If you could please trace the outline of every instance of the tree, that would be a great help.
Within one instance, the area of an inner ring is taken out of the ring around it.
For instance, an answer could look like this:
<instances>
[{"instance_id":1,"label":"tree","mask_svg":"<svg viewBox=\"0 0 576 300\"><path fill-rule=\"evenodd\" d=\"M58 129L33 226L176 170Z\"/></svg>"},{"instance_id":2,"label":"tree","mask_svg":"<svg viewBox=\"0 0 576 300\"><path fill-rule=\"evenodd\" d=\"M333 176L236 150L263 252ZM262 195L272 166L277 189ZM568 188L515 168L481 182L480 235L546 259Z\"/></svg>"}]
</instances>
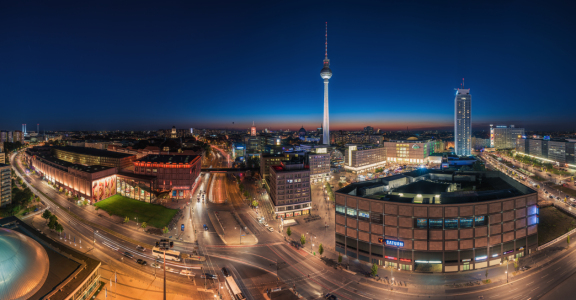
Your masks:
<instances>
[{"instance_id":1,"label":"tree","mask_svg":"<svg viewBox=\"0 0 576 300\"><path fill-rule=\"evenodd\" d=\"M43 218L48 221L49 220L51 215L52 215L50 211L49 210L45 210L42 215L42 219Z\"/></svg>"},{"instance_id":2,"label":"tree","mask_svg":"<svg viewBox=\"0 0 576 300\"><path fill-rule=\"evenodd\" d=\"M130 217L126 216L123 222L124 223L128 223L129 222L129 218Z\"/></svg>"},{"instance_id":3,"label":"tree","mask_svg":"<svg viewBox=\"0 0 576 300\"><path fill-rule=\"evenodd\" d=\"M244 195L247 199L250 195L251 194L247 191L244 191Z\"/></svg>"},{"instance_id":4,"label":"tree","mask_svg":"<svg viewBox=\"0 0 576 300\"><path fill-rule=\"evenodd\" d=\"M86 206L89 205L89 201L87 200L85 200L81 203Z\"/></svg>"},{"instance_id":5,"label":"tree","mask_svg":"<svg viewBox=\"0 0 576 300\"><path fill-rule=\"evenodd\" d=\"M343 187L343 183L341 182L338 183L339 188L342 188Z\"/></svg>"},{"instance_id":6,"label":"tree","mask_svg":"<svg viewBox=\"0 0 576 300\"><path fill-rule=\"evenodd\" d=\"M258 205L258 201L254 200L253 199L252 204L253 207L257 207Z\"/></svg>"},{"instance_id":7,"label":"tree","mask_svg":"<svg viewBox=\"0 0 576 300\"><path fill-rule=\"evenodd\" d=\"M338 261L339 264L342 263L343 258L341 254L339 252Z\"/></svg>"},{"instance_id":8,"label":"tree","mask_svg":"<svg viewBox=\"0 0 576 300\"><path fill-rule=\"evenodd\" d=\"M163 231L164 234L167 234L169 231L168 227L164 227L162 231Z\"/></svg>"},{"instance_id":9,"label":"tree","mask_svg":"<svg viewBox=\"0 0 576 300\"><path fill-rule=\"evenodd\" d=\"M518 268L518 259L517 256L514 260L514 267L516 271Z\"/></svg>"},{"instance_id":10,"label":"tree","mask_svg":"<svg viewBox=\"0 0 576 300\"><path fill-rule=\"evenodd\" d=\"M374 276L374 277L378 275L378 265L375 263L373 263L371 269L371 275Z\"/></svg>"},{"instance_id":11,"label":"tree","mask_svg":"<svg viewBox=\"0 0 576 300\"><path fill-rule=\"evenodd\" d=\"M303 234L302 233L300 240L300 241L303 247L306 243L306 236Z\"/></svg>"},{"instance_id":12,"label":"tree","mask_svg":"<svg viewBox=\"0 0 576 300\"><path fill-rule=\"evenodd\" d=\"M567 239L567 244L569 248L570 241L570 237L568 234Z\"/></svg>"},{"instance_id":13,"label":"tree","mask_svg":"<svg viewBox=\"0 0 576 300\"><path fill-rule=\"evenodd\" d=\"M145 229L147 227L147 223L145 222L144 221L141 225L141 228Z\"/></svg>"},{"instance_id":14,"label":"tree","mask_svg":"<svg viewBox=\"0 0 576 300\"><path fill-rule=\"evenodd\" d=\"M55 230L60 234L63 230L64 229L62 225L60 223L56 222L55 226Z\"/></svg>"},{"instance_id":15,"label":"tree","mask_svg":"<svg viewBox=\"0 0 576 300\"><path fill-rule=\"evenodd\" d=\"M488 276L488 269L486 269L485 274L486 281L489 279L487 278Z\"/></svg>"},{"instance_id":16,"label":"tree","mask_svg":"<svg viewBox=\"0 0 576 300\"><path fill-rule=\"evenodd\" d=\"M322 243L321 242L318 248L318 252L322 257L322 255L324 251Z\"/></svg>"},{"instance_id":17,"label":"tree","mask_svg":"<svg viewBox=\"0 0 576 300\"><path fill-rule=\"evenodd\" d=\"M51 215L49 219L48 227L49 229L54 230L56 226L56 224L58 224L57 220L58 220L57 216L55 215Z\"/></svg>"},{"instance_id":18,"label":"tree","mask_svg":"<svg viewBox=\"0 0 576 300\"><path fill-rule=\"evenodd\" d=\"M289 226L286 231L286 233L288 236L289 238L291 236L292 232L291 233L291 229Z\"/></svg>"}]
</instances>

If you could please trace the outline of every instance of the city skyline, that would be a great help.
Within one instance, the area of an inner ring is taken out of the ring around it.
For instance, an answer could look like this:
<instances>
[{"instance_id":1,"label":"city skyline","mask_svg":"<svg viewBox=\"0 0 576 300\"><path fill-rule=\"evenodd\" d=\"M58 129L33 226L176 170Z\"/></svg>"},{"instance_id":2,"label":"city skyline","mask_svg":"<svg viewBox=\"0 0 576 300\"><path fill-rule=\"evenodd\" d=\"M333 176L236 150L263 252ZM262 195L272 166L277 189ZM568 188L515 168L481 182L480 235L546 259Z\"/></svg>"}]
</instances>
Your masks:
<instances>
[{"instance_id":1,"label":"city skyline","mask_svg":"<svg viewBox=\"0 0 576 300\"><path fill-rule=\"evenodd\" d=\"M530 130L573 130L576 126L569 112L576 108L569 89L555 89L555 107L543 105L552 86L568 86L573 81L572 66L574 62L567 50L574 43L562 37L575 25L562 5L541 8L545 12L554 15L566 25L558 28L535 15L536 6L515 7L513 14L504 13L509 5L462 3L466 17L450 13L450 4L430 6L423 2L413 7L400 3L387 4L368 2L352 7L337 1L326 7L320 2L302 8L296 3L281 7L270 4L262 7L233 4L224 12L207 3L194 10L186 3L173 3L157 10L153 4L144 2L133 11L129 3L118 4L117 13L106 12L106 6L96 7L81 3L59 8L41 5L29 7L16 3L5 6L1 13L3 24L0 61L4 70L0 76L0 97L13 102L34 106L35 110L15 110L0 121L0 129L16 130L23 123L43 125L47 130L150 130L174 126L247 129L253 119L261 128L316 127L322 123L322 87L318 85L317 63L320 58L324 22L331 23L331 58L337 62L338 76L331 81L331 130L359 129L368 125L385 130L420 129L449 129L452 122L453 91L464 76L475 95L473 128L487 127L491 124L515 124ZM536 54L539 62L526 63ZM61 22L54 19L57 8ZM545 49L541 45L550 39ZM515 23L528 25L518 28ZM260 14L267 9L273 13ZM147 19L152 14L155 21Z\"/></svg>"}]
</instances>

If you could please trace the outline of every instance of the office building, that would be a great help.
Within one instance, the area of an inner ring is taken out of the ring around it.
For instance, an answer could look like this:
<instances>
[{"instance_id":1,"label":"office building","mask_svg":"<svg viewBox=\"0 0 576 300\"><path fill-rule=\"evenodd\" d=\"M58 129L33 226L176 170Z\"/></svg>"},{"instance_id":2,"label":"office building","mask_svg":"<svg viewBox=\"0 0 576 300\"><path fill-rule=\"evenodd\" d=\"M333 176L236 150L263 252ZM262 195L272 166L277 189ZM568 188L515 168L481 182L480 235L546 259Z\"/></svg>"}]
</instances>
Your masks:
<instances>
[{"instance_id":1,"label":"office building","mask_svg":"<svg viewBox=\"0 0 576 300\"><path fill-rule=\"evenodd\" d=\"M344 164L344 169L349 170L355 173L360 172L373 170L377 168L383 167L386 163L386 148L382 147L367 147L359 145L349 145L345 151Z\"/></svg>"},{"instance_id":2,"label":"office building","mask_svg":"<svg viewBox=\"0 0 576 300\"><path fill-rule=\"evenodd\" d=\"M3 163L0 163L0 207L2 207L10 204L11 202L11 169L10 165L7 165Z\"/></svg>"},{"instance_id":3,"label":"office building","mask_svg":"<svg viewBox=\"0 0 576 300\"><path fill-rule=\"evenodd\" d=\"M4 143L5 142L13 142L13 132L9 131L2 130L1 132L0 130L0 142Z\"/></svg>"},{"instance_id":4,"label":"office building","mask_svg":"<svg viewBox=\"0 0 576 300\"><path fill-rule=\"evenodd\" d=\"M275 166L280 166L283 161L287 161L289 158L289 156L282 154L284 153L278 154L269 154L265 153L260 156L260 172L261 178L265 184L266 184L268 177L270 173L270 167Z\"/></svg>"},{"instance_id":5,"label":"office building","mask_svg":"<svg viewBox=\"0 0 576 300\"><path fill-rule=\"evenodd\" d=\"M486 148L491 148L491 139L487 139L475 137L472 137L472 148L477 151L479 151Z\"/></svg>"},{"instance_id":6,"label":"office building","mask_svg":"<svg viewBox=\"0 0 576 300\"><path fill-rule=\"evenodd\" d=\"M500 265L503 260L518 258L536 251L538 244L538 196L537 192L499 172L459 172L432 170L419 170L399 175L351 184L335 192L335 248L337 252L364 263L374 263L398 269L420 272L449 272L466 271Z\"/></svg>"},{"instance_id":7,"label":"office building","mask_svg":"<svg viewBox=\"0 0 576 300\"><path fill-rule=\"evenodd\" d=\"M0 284L0 299L23 299L38 300L42 299L59 300L81 300L92 299L100 286L100 270L101 262L58 242L58 234L51 232L42 233L31 226L15 217L8 217L0 220L0 244L2 259L0 266L0 273L2 277Z\"/></svg>"},{"instance_id":8,"label":"office building","mask_svg":"<svg viewBox=\"0 0 576 300\"><path fill-rule=\"evenodd\" d=\"M458 88L455 98L455 113L454 126L455 154L461 156L471 156L471 100L470 89Z\"/></svg>"},{"instance_id":9,"label":"office building","mask_svg":"<svg viewBox=\"0 0 576 300\"><path fill-rule=\"evenodd\" d=\"M24 136L22 131L18 131L18 130L13 132L13 142L19 142L23 144L24 142Z\"/></svg>"},{"instance_id":10,"label":"office building","mask_svg":"<svg viewBox=\"0 0 576 300\"><path fill-rule=\"evenodd\" d=\"M136 159L136 155L127 154L90 148L66 146L66 147L56 147L50 147L54 157L61 160L76 164L79 164L88 166L92 166L96 165L101 166L115 167L119 169L123 169L132 166L135 159Z\"/></svg>"},{"instance_id":11,"label":"office building","mask_svg":"<svg viewBox=\"0 0 576 300\"><path fill-rule=\"evenodd\" d=\"M313 183L329 181L330 177L330 155L328 152L328 148L323 147L321 148L314 148L313 152L307 153L307 161L310 168L310 182Z\"/></svg>"},{"instance_id":12,"label":"office building","mask_svg":"<svg viewBox=\"0 0 576 300\"><path fill-rule=\"evenodd\" d=\"M548 136L541 138L521 138L517 139L516 148L516 152L520 154L524 154L532 156L536 158L543 159L544 161L557 163L561 167L569 167L576 168L575 154L576 140L572 139L552 139Z\"/></svg>"},{"instance_id":13,"label":"office building","mask_svg":"<svg viewBox=\"0 0 576 300\"><path fill-rule=\"evenodd\" d=\"M382 135L366 134L342 134L334 132L331 136L333 142L339 144L367 144L382 145L384 139Z\"/></svg>"},{"instance_id":14,"label":"office building","mask_svg":"<svg viewBox=\"0 0 576 300\"><path fill-rule=\"evenodd\" d=\"M201 170L201 156L191 155L148 155L134 162L134 174L150 176L156 177L156 184L153 188L158 192L170 192L170 196L174 198L181 199L189 198L197 186L198 180Z\"/></svg>"},{"instance_id":15,"label":"office building","mask_svg":"<svg viewBox=\"0 0 576 300\"><path fill-rule=\"evenodd\" d=\"M516 140L524 135L524 128L515 128L515 125L505 126L500 125L496 126L490 125L490 147L498 149L512 149L516 148Z\"/></svg>"},{"instance_id":16,"label":"office building","mask_svg":"<svg viewBox=\"0 0 576 300\"><path fill-rule=\"evenodd\" d=\"M303 162L303 156L302 159L294 159L290 161L286 161L277 166L270 166L270 172L267 181L270 188L269 194L274 205L274 212L278 218L288 218L302 215L306 215L310 213L311 204L310 185L310 170Z\"/></svg>"},{"instance_id":17,"label":"office building","mask_svg":"<svg viewBox=\"0 0 576 300\"><path fill-rule=\"evenodd\" d=\"M384 147L386 150L387 161L403 164L423 164L429 162L431 156L434 152L434 142L430 140L395 140L384 142Z\"/></svg>"},{"instance_id":18,"label":"office building","mask_svg":"<svg viewBox=\"0 0 576 300\"><path fill-rule=\"evenodd\" d=\"M6 154L4 152L0 152L0 164L5 164L6 158Z\"/></svg>"}]
</instances>

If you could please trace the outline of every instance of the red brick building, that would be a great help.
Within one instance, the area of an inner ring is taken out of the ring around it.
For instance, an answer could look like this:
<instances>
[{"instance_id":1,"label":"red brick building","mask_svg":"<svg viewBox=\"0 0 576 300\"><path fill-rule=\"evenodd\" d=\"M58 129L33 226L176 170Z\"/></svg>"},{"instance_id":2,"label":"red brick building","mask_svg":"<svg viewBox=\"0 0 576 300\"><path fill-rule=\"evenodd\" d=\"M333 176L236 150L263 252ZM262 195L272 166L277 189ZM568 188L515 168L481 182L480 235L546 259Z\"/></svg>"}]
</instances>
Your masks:
<instances>
[{"instance_id":1,"label":"red brick building","mask_svg":"<svg viewBox=\"0 0 576 300\"><path fill-rule=\"evenodd\" d=\"M153 176L157 178L154 188L159 192L170 192L170 197L182 199L189 197L196 186L201 170L201 156L195 155L148 155L134 162L134 173L139 174Z\"/></svg>"}]
</instances>

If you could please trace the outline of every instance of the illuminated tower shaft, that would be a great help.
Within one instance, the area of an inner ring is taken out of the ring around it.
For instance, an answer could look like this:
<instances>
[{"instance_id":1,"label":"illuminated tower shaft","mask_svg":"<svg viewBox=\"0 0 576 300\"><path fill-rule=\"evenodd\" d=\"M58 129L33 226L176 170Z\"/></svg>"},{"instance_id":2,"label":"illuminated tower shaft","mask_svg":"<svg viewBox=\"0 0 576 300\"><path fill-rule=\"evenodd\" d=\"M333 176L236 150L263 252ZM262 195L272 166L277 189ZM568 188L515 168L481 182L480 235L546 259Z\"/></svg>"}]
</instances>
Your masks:
<instances>
[{"instance_id":1,"label":"illuminated tower shaft","mask_svg":"<svg viewBox=\"0 0 576 300\"><path fill-rule=\"evenodd\" d=\"M327 56L327 21L326 23L326 33L325 38L326 36L325 49L325 56L323 69L321 71L321 76L324 80L324 104L323 127L323 144L330 145L330 141L329 118L329 109L328 86L329 80L332 75L331 69L329 67L329 60Z\"/></svg>"},{"instance_id":2,"label":"illuminated tower shaft","mask_svg":"<svg viewBox=\"0 0 576 300\"><path fill-rule=\"evenodd\" d=\"M329 80L324 78L324 105L323 124L323 144L329 145L330 144L329 125L329 106L328 87Z\"/></svg>"}]
</instances>

